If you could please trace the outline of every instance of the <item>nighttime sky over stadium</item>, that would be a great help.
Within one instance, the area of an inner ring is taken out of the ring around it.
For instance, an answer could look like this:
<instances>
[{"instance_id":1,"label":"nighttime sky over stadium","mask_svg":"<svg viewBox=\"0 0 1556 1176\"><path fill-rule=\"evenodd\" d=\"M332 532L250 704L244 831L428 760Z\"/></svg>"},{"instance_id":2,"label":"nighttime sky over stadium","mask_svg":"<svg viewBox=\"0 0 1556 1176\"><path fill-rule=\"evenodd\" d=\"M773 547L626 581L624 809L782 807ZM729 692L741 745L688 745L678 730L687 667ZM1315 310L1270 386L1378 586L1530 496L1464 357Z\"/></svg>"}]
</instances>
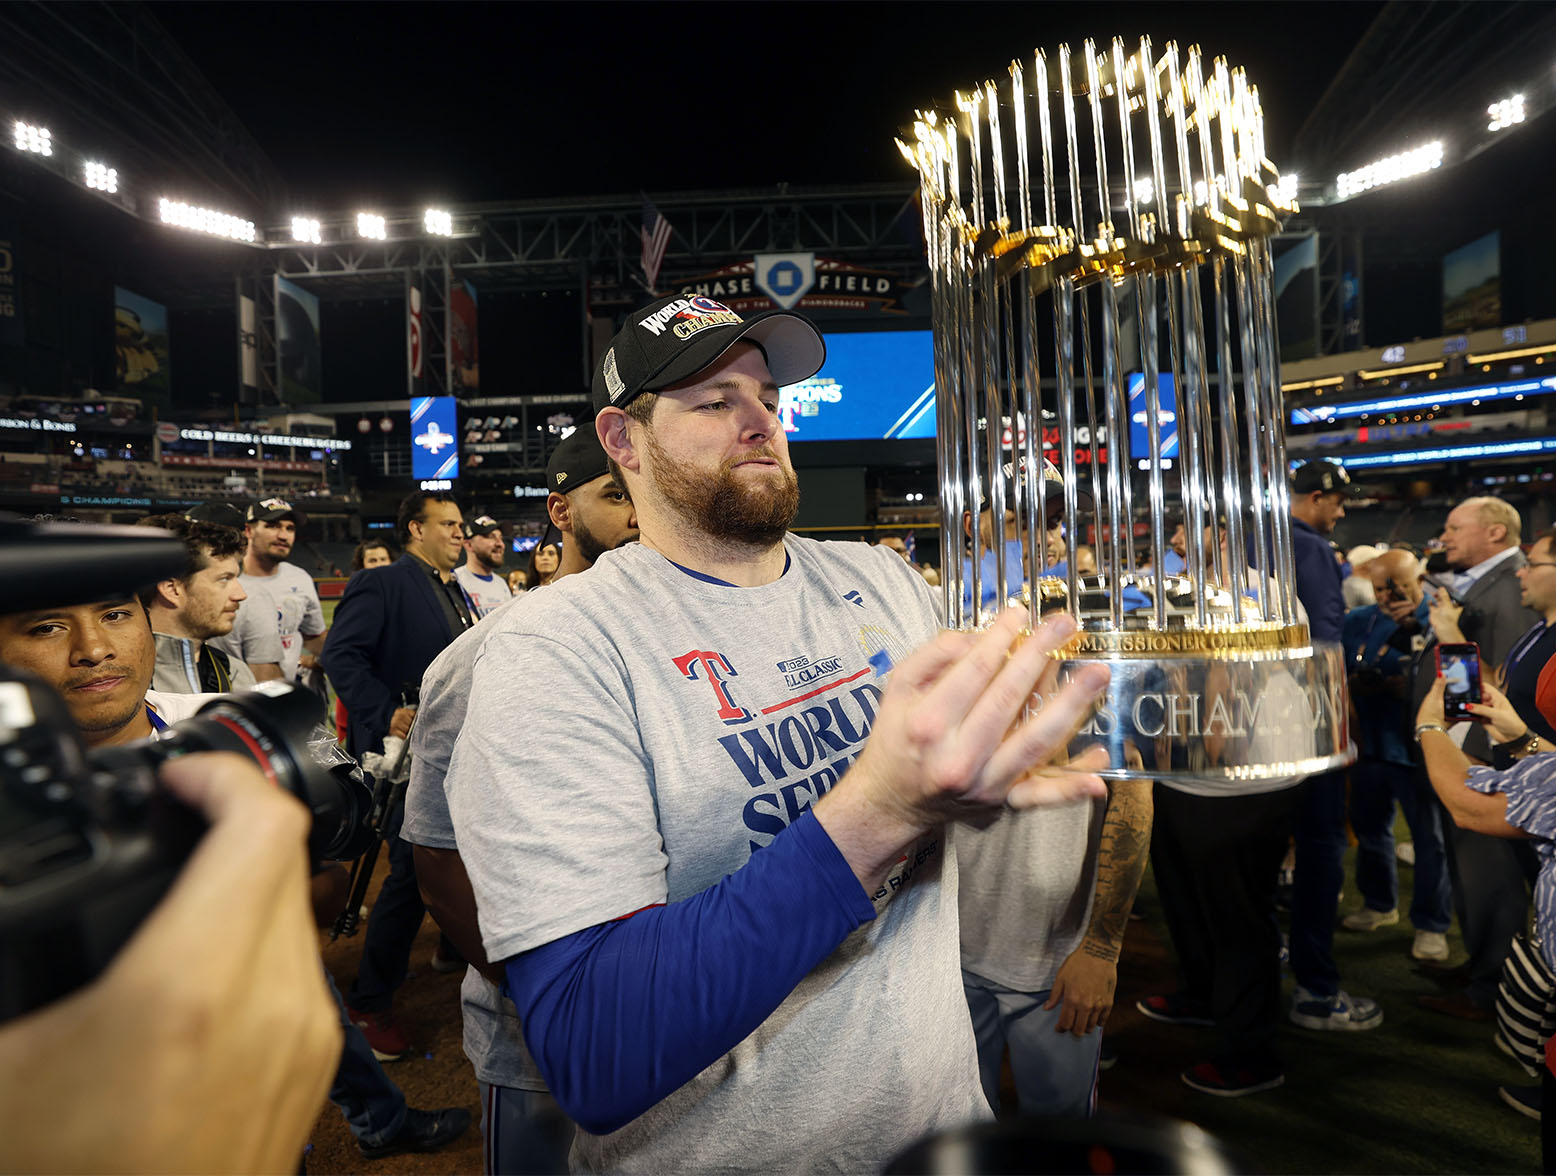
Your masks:
<instances>
[{"instance_id":1,"label":"nighttime sky over stadium","mask_svg":"<svg viewBox=\"0 0 1556 1176\"><path fill-rule=\"evenodd\" d=\"M1289 168L1282 153L1382 4L1290 4L644 3L630 5L540 4L263 5L242 8L249 18L235 21L231 5L158 3L150 7L276 163L297 201L326 207L504 200L720 188L905 181L911 178L891 142L914 108L1003 70L1012 55L1116 34L1193 43L1245 66L1264 96L1271 156Z\"/></svg>"}]
</instances>

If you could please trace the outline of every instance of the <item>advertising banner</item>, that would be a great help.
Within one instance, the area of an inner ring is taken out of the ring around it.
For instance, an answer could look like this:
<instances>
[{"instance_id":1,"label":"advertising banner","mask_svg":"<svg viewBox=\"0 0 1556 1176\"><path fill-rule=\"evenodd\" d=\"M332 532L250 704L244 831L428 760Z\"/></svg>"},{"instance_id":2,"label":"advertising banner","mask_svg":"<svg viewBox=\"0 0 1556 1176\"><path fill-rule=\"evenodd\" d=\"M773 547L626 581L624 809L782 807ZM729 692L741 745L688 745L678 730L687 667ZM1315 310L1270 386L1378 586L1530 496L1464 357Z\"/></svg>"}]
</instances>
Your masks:
<instances>
[{"instance_id":1,"label":"advertising banner","mask_svg":"<svg viewBox=\"0 0 1556 1176\"><path fill-rule=\"evenodd\" d=\"M418 397L411 400L412 475L420 484L430 481L451 482L459 476L459 449L457 431L457 400L451 396L438 397Z\"/></svg>"},{"instance_id":2,"label":"advertising banner","mask_svg":"<svg viewBox=\"0 0 1556 1176\"><path fill-rule=\"evenodd\" d=\"M757 255L754 259L754 275L757 288L781 309L792 309L815 285L815 259L813 253L775 253Z\"/></svg>"},{"instance_id":3,"label":"advertising banner","mask_svg":"<svg viewBox=\"0 0 1556 1176\"><path fill-rule=\"evenodd\" d=\"M114 319L117 387L120 394L137 397L146 405L171 406L170 342L166 307L125 289L116 287Z\"/></svg>"},{"instance_id":4,"label":"advertising banner","mask_svg":"<svg viewBox=\"0 0 1556 1176\"><path fill-rule=\"evenodd\" d=\"M1129 373L1127 379L1130 426L1130 455L1138 461L1149 461L1151 454L1148 405L1146 400L1144 376L1139 373ZM1179 430L1176 412L1174 377L1169 374L1158 374L1159 398L1158 412L1160 456L1164 459L1176 459L1179 454Z\"/></svg>"},{"instance_id":5,"label":"advertising banner","mask_svg":"<svg viewBox=\"0 0 1556 1176\"><path fill-rule=\"evenodd\" d=\"M1498 326L1503 318L1500 291L1500 231L1495 231L1443 256L1442 325L1445 334Z\"/></svg>"},{"instance_id":6,"label":"advertising banner","mask_svg":"<svg viewBox=\"0 0 1556 1176\"><path fill-rule=\"evenodd\" d=\"M175 454L164 454L161 461L163 465L213 469L246 469L282 472L319 474L322 468L318 462L292 461L268 459L227 457L210 457Z\"/></svg>"},{"instance_id":7,"label":"advertising banner","mask_svg":"<svg viewBox=\"0 0 1556 1176\"><path fill-rule=\"evenodd\" d=\"M448 342L448 389L452 394L462 390L477 390L479 385L478 340L478 307L476 289L467 281L450 282L449 290L447 336Z\"/></svg>"},{"instance_id":8,"label":"advertising banner","mask_svg":"<svg viewBox=\"0 0 1556 1176\"><path fill-rule=\"evenodd\" d=\"M9 225L0 224L0 346L22 346L26 340L21 310L15 240Z\"/></svg>"},{"instance_id":9,"label":"advertising banner","mask_svg":"<svg viewBox=\"0 0 1556 1176\"><path fill-rule=\"evenodd\" d=\"M902 301L915 285L891 273L804 254L769 254L676 282L677 293L709 296L739 313L768 310L778 305L810 314L834 311L906 314ZM803 286L795 301L779 305L763 283L776 287L787 299ZM792 259L811 257L811 284L805 285L806 270ZM786 257L796 267L792 271L783 262ZM762 269L762 260L778 258Z\"/></svg>"},{"instance_id":10,"label":"advertising banner","mask_svg":"<svg viewBox=\"0 0 1556 1176\"><path fill-rule=\"evenodd\" d=\"M314 403L322 400L322 354L318 297L278 275L275 280L275 296L277 331L277 389L281 402L287 404Z\"/></svg>"},{"instance_id":11,"label":"advertising banner","mask_svg":"<svg viewBox=\"0 0 1556 1176\"><path fill-rule=\"evenodd\" d=\"M422 301L421 288L413 281L408 281L407 288L408 323L408 365L409 375L414 391L414 384L422 378L423 366Z\"/></svg>"},{"instance_id":12,"label":"advertising banner","mask_svg":"<svg viewBox=\"0 0 1556 1176\"><path fill-rule=\"evenodd\" d=\"M252 298L240 295L238 301L238 337L240 352L240 378L243 387L254 388L259 387L259 366L256 304Z\"/></svg>"}]
</instances>

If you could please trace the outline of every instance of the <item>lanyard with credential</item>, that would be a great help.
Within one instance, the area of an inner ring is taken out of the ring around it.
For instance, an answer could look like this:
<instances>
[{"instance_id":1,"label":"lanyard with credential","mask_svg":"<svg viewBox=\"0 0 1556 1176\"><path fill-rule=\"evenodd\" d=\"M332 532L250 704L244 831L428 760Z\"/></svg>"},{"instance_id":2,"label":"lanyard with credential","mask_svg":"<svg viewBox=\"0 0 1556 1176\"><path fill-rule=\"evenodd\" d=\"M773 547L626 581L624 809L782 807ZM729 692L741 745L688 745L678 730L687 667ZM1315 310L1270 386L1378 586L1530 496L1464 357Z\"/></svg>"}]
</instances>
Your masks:
<instances>
[{"instance_id":1,"label":"lanyard with credential","mask_svg":"<svg viewBox=\"0 0 1556 1176\"><path fill-rule=\"evenodd\" d=\"M1549 623L1543 620L1530 629L1511 650L1505 661L1503 669L1503 680L1505 683L1521 659L1539 640L1547 630Z\"/></svg>"}]
</instances>

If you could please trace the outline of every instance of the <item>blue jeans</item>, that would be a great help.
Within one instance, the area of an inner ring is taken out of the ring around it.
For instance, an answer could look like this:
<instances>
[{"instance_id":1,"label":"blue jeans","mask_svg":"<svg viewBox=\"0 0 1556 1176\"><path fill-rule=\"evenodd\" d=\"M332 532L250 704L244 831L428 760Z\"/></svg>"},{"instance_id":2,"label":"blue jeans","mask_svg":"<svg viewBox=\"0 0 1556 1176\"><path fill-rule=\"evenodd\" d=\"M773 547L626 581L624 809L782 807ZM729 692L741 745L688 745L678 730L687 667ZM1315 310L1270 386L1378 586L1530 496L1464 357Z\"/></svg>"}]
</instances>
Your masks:
<instances>
[{"instance_id":1,"label":"blue jeans","mask_svg":"<svg viewBox=\"0 0 1556 1176\"><path fill-rule=\"evenodd\" d=\"M974 1028L982 1087L992 1109L998 1110L1000 1064L1004 1048L1008 1044L1020 1115L1089 1117L1094 1111L1102 1031L1098 1028L1081 1037L1054 1029L1063 1006L1045 1012L1043 1008L1051 992L1025 993L1013 991L964 971L963 979Z\"/></svg>"},{"instance_id":2,"label":"blue jeans","mask_svg":"<svg viewBox=\"0 0 1556 1176\"><path fill-rule=\"evenodd\" d=\"M403 1092L384 1072L361 1031L352 1023L337 987L326 969L325 977L339 1009L344 1033L344 1046L337 1072L328 1097L342 1112L353 1135L365 1145L374 1146L393 1138L403 1127L407 1114L407 1106Z\"/></svg>"},{"instance_id":3,"label":"blue jeans","mask_svg":"<svg viewBox=\"0 0 1556 1176\"><path fill-rule=\"evenodd\" d=\"M1343 859L1347 844L1345 828L1345 772L1330 772L1308 778L1300 786L1295 833L1296 861L1290 922L1290 963L1297 983L1316 995L1330 997L1339 992L1339 974L1333 958L1332 944L1340 891L1344 883Z\"/></svg>"},{"instance_id":4,"label":"blue jeans","mask_svg":"<svg viewBox=\"0 0 1556 1176\"><path fill-rule=\"evenodd\" d=\"M413 945L425 915L415 871L412 846L398 835L403 819L403 805L392 817L386 829L390 867L369 914L358 972L349 992L347 1002L351 1008L364 1012L384 1013L391 1009L395 992L405 978Z\"/></svg>"},{"instance_id":5,"label":"blue jeans","mask_svg":"<svg viewBox=\"0 0 1556 1176\"><path fill-rule=\"evenodd\" d=\"M1398 905L1398 881L1393 832L1394 804L1397 799L1415 843L1415 862L1409 920L1418 931L1447 932L1452 918L1452 895L1440 809L1426 790L1430 786L1412 765L1362 759L1351 768L1350 822L1358 841L1356 881L1366 907L1376 911L1391 911Z\"/></svg>"}]
</instances>

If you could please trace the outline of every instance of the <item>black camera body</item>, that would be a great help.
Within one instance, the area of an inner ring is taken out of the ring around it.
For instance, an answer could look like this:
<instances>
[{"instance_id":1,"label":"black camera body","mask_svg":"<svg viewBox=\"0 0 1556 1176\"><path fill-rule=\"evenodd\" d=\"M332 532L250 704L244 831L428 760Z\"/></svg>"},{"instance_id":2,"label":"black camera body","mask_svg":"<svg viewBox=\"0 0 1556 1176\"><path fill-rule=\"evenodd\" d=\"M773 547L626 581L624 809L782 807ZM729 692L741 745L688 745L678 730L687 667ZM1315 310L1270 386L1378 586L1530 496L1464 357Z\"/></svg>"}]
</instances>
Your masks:
<instances>
[{"instance_id":1,"label":"black camera body","mask_svg":"<svg viewBox=\"0 0 1556 1176\"><path fill-rule=\"evenodd\" d=\"M0 664L0 1022L71 993L97 976L166 893L205 831L202 819L156 784L157 768L172 758L204 751L233 751L253 761L272 783L296 796L313 814L308 850L314 861L355 859L376 837L368 822L374 796L355 761L340 750L324 726L324 703L312 692L279 682L211 701L193 717L167 727L157 740L88 753L64 702L41 678ZM77 526L36 526L0 520L0 614L106 598L178 570L185 558L182 542L150 529ZM47 573L61 566L71 570L92 567L90 579ZM16 573L23 565L34 578L28 584Z\"/></svg>"}]
</instances>

